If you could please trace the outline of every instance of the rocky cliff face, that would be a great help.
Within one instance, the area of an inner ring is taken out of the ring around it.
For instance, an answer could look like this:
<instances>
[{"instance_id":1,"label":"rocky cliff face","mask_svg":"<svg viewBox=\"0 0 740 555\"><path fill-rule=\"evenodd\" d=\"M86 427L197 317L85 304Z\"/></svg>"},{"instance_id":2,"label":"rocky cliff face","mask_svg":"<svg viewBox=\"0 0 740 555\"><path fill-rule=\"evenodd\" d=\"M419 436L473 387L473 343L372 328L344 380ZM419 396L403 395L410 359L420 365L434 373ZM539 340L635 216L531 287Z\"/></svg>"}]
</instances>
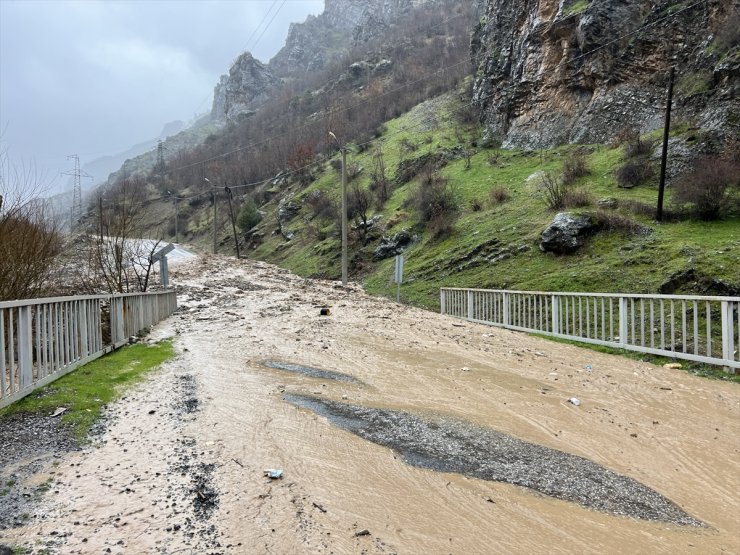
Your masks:
<instances>
[{"instance_id":1,"label":"rocky cliff face","mask_svg":"<svg viewBox=\"0 0 740 555\"><path fill-rule=\"evenodd\" d=\"M269 62L270 69L280 75L296 71L306 71L322 69L332 58L341 54L348 45L358 45L379 36L399 17L407 13L415 7L433 0L325 0L325 11L318 16L309 16L304 23L296 23L291 25L285 45Z\"/></svg>"},{"instance_id":2,"label":"rocky cliff face","mask_svg":"<svg viewBox=\"0 0 740 555\"><path fill-rule=\"evenodd\" d=\"M625 128L638 128L643 132L662 127L669 67L675 66L677 71L674 102L677 117L714 132L722 139L727 132L736 132L740 114L737 105L740 78L740 55L737 40L737 0L712 0L683 3L643 0L479 0L480 21L473 33L471 44L476 70L472 100L481 109L486 126L484 141L497 142L510 147L537 148L572 142L592 143L608 141Z\"/></svg>"},{"instance_id":3,"label":"rocky cliff face","mask_svg":"<svg viewBox=\"0 0 740 555\"><path fill-rule=\"evenodd\" d=\"M271 93L279 86L280 80L272 74L266 66L246 51L239 56L230 69L229 74L223 75L214 90L214 98L212 110L212 120L219 121L229 121L251 113L269 98Z\"/></svg>"}]
</instances>

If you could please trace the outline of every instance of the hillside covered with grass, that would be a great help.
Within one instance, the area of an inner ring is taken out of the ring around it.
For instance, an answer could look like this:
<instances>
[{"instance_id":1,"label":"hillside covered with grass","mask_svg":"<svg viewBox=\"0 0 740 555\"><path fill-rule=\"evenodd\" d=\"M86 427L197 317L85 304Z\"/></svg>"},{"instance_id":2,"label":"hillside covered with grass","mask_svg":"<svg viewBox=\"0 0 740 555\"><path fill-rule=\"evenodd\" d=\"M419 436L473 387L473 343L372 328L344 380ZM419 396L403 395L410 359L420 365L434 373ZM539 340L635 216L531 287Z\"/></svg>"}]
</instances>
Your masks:
<instances>
[{"instance_id":1,"label":"hillside covered with grass","mask_svg":"<svg viewBox=\"0 0 740 555\"><path fill-rule=\"evenodd\" d=\"M381 240L407 230L413 239L404 252L406 263L402 299L436 310L440 286L564 291L737 293L740 283L740 219L737 208L737 187L727 187L720 219L703 222L686 203L677 203L673 188L666 191L666 221L655 222L659 160L658 131L638 139L642 148L632 148L635 136L610 145L571 145L533 151L475 147L476 124L461 122L465 106L454 93L425 102L380 128L377 139L358 147L351 144L347 158L350 206L350 279L362 283L371 293L392 295L393 256L378 260L374 253ZM260 208L263 219L250 235L248 256L280 264L304 276L336 279L340 274L340 241L338 211L341 178L338 156L307 168L311 175L295 175L265 193L272 198ZM590 214L602 226L573 255L540 251L540 235L559 211ZM618 187L622 168L635 158L634 149L648 169L644 178L631 188ZM553 209L547 177L565 189L565 203L560 209ZM382 156L388 198L382 205L378 199L379 160ZM365 219L376 222L363 234L357 199L369 198ZM679 123L673 136L679 139L697 135L697 130ZM424 211L419 203L441 202L441 208ZM564 165L571 174L568 185L562 186ZM432 198L421 198L432 187Z\"/></svg>"}]
</instances>

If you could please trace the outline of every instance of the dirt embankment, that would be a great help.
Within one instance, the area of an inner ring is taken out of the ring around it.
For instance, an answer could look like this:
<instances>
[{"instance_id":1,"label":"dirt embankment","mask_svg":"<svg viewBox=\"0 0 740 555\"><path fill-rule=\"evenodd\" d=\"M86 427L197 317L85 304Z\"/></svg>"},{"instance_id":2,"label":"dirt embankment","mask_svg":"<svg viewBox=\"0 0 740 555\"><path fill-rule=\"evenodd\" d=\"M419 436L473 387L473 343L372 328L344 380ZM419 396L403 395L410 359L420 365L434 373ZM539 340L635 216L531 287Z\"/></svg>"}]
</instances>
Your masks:
<instances>
[{"instance_id":1,"label":"dirt embankment","mask_svg":"<svg viewBox=\"0 0 740 555\"><path fill-rule=\"evenodd\" d=\"M267 264L212 258L175 268L172 280L180 285L180 312L154 330L155 338L174 334L178 357L110 411L106 431L96 443L82 451L67 453L32 478L51 486L25 522L15 521L0 532L0 542L63 553L740 553L739 502L740 472L740 397L737 386L504 331L466 323L364 295L356 286L346 291L332 283L304 280ZM643 497L626 503L638 512L613 509L619 482ZM541 458L513 456L524 444L547 455ZM266 469L282 469L283 477L272 481L263 475ZM318 315L323 305L331 308L330 316ZM473 455L465 440L477 444ZM578 498L559 494L564 488Z\"/></svg>"}]
</instances>

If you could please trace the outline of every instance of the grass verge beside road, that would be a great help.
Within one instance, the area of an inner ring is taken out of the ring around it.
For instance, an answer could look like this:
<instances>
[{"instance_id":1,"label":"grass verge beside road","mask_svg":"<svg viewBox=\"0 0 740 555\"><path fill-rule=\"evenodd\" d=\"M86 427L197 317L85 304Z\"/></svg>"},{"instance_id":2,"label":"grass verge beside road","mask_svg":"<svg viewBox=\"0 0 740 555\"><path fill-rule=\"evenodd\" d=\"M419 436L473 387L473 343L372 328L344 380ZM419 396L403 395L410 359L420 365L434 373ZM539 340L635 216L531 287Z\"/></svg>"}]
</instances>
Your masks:
<instances>
[{"instance_id":1,"label":"grass verge beside road","mask_svg":"<svg viewBox=\"0 0 740 555\"><path fill-rule=\"evenodd\" d=\"M79 442L84 442L92 426L100 416L104 406L120 398L127 389L143 380L146 374L174 355L174 350L171 341L163 341L153 345L139 344L127 346L87 364L0 411L0 425L4 416L20 413L40 413L48 415L62 408L66 409L61 416L61 423L72 428L75 437Z\"/></svg>"}]
</instances>

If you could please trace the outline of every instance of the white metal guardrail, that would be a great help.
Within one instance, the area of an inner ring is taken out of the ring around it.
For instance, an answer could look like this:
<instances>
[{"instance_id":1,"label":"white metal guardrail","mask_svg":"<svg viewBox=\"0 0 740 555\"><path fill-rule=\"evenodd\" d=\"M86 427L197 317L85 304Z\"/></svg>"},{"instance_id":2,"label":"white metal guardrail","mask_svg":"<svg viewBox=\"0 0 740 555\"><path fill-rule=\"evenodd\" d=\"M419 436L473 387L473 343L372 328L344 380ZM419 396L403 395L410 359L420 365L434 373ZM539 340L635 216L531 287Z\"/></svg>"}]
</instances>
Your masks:
<instances>
[{"instance_id":1,"label":"white metal guardrail","mask_svg":"<svg viewBox=\"0 0 740 555\"><path fill-rule=\"evenodd\" d=\"M440 294L441 313L480 323L646 353L713 364L738 371L740 364L740 297L544 292L443 288Z\"/></svg>"},{"instance_id":2,"label":"white metal guardrail","mask_svg":"<svg viewBox=\"0 0 740 555\"><path fill-rule=\"evenodd\" d=\"M129 337L169 316L177 307L176 293L170 290L161 292L108 295L76 296L0 302L0 409L79 367L126 343Z\"/></svg>"}]
</instances>

